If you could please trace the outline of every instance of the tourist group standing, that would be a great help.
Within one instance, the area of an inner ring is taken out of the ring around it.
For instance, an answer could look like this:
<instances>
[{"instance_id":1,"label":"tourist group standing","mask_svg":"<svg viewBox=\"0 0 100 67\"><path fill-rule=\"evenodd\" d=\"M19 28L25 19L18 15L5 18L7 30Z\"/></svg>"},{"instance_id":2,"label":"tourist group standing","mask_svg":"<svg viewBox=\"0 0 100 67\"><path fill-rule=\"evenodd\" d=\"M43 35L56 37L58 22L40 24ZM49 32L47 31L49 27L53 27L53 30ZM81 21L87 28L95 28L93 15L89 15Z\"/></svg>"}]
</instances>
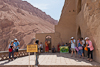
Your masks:
<instances>
[{"instance_id":1,"label":"tourist group standing","mask_svg":"<svg viewBox=\"0 0 100 67\"><path fill-rule=\"evenodd\" d=\"M77 45L75 45L76 43L75 39L73 38L75 37L71 37L71 40L69 42L71 45L71 57L73 57L73 51L75 54L75 58L76 56L76 51L81 59L81 56L84 60L84 54L85 52L83 51L87 51L88 52L87 56L88 54L88 59L87 60L91 62L93 59L93 50L94 50L91 40L90 41L89 37L86 37L84 41L83 38L79 38L77 41ZM91 54L91 58L90 56Z\"/></svg>"},{"instance_id":2,"label":"tourist group standing","mask_svg":"<svg viewBox=\"0 0 100 67\"><path fill-rule=\"evenodd\" d=\"M18 54L19 44L18 40L15 38L16 39L12 40L8 47L9 51L9 61L14 60L14 59L15 53L17 58L18 58ZM12 54L12 59L11 57Z\"/></svg>"},{"instance_id":3,"label":"tourist group standing","mask_svg":"<svg viewBox=\"0 0 100 67\"><path fill-rule=\"evenodd\" d=\"M72 36L69 42L70 46L68 44L67 42L65 45L64 44L63 42L62 45L60 45L60 42L59 45L57 47L59 53L60 49L60 46L65 46L69 46L69 51L70 53L71 51L71 56L72 58L74 53L75 55L76 58L76 54L77 52L80 58L82 57L84 60L85 53L87 50L88 59L86 60L91 61L93 60L93 52L94 48L90 39L88 38L90 37L86 37L85 39L85 41L82 37L77 40L77 44L75 38L73 37ZM15 54L17 59L18 58L18 54L19 46L20 45L17 39L15 38L16 39L12 40L8 47L9 49L9 61L11 60L15 60L14 59ZM34 43L38 44L38 53L36 53L36 58L38 59L39 54L37 54L43 52L43 45L41 41L39 44L39 40L35 40L37 41ZM49 51L49 45L48 41L45 41L45 52L48 53ZM54 53L56 52L55 46L52 46L51 50L53 54ZM38 60L36 60L36 65L38 65ZM11 57L12 54L12 59Z\"/></svg>"}]
</instances>

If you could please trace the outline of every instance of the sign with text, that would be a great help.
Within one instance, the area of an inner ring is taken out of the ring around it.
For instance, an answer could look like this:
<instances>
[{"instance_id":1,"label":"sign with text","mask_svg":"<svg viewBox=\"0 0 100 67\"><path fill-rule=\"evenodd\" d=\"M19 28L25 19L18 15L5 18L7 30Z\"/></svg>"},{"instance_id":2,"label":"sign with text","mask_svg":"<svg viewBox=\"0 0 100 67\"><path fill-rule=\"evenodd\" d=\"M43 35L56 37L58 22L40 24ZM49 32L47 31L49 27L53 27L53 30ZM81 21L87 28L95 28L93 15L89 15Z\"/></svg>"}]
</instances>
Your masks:
<instances>
[{"instance_id":1,"label":"sign with text","mask_svg":"<svg viewBox=\"0 0 100 67\"><path fill-rule=\"evenodd\" d=\"M27 52L38 52L37 45L35 44L33 45L27 45Z\"/></svg>"},{"instance_id":2,"label":"sign with text","mask_svg":"<svg viewBox=\"0 0 100 67\"><path fill-rule=\"evenodd\" d=\"M69 53L69 50L68 46L60 46L60 53Z\"/></svg>"}]
</instances>

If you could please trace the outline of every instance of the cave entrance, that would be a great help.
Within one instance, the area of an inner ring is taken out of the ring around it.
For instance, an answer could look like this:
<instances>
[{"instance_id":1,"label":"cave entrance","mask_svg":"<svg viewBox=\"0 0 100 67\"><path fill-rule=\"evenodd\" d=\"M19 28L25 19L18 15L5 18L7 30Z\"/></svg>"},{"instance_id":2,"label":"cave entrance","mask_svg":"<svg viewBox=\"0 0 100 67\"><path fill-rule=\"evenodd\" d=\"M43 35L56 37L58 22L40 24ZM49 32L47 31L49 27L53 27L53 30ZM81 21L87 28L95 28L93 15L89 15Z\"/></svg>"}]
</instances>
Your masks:
<instances>
[{"instance_id":1,"label":"cave entrance","mask_svg":"<svg viewBox=\"0 0 100 67\"><path fill-rule=\"evenodd\" d=\"M77 36L78 39L81 38L81 30L79 26Z\"/></svg>"},{"instance_id":2,"label":"cave entrance","mask_svg":"<svg viewBox=\"0 0 100 67\"><path fill-rule=\"evenodd\" d=\"M46 36L46 39L44 39L48 42L49 48L50 51L51 49L51 36L47 35L49 36Z\"/></svg>"}]
</instances>

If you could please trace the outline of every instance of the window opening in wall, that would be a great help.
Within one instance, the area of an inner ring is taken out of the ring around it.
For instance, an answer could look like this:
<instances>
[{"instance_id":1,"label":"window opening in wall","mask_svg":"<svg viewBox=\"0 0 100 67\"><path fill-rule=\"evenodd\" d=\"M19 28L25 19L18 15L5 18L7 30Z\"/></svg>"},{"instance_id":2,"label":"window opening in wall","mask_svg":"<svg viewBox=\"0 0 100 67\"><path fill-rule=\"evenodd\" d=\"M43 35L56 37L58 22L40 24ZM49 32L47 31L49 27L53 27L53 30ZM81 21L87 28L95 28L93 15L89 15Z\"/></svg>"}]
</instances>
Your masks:
<instances>
[{"instance_id":1,"label":"window opening in wall","mask_svg":"<svg viewBox=\"0 0 100 67\"><path fill-rule=\"evenodd\" d=\"M75 12L75 10L72 11Z\"/></svg>"},{"instance_id":2,"label":"window opening in wall","mask_svg":"<svg viewBox=\"0 0 100 67\"><path fill-rule=\"evenodd\" d=\"M81 10L82 6L82 0L78 0L77 11L78 14Z\"/></svg>"}]
</instances>

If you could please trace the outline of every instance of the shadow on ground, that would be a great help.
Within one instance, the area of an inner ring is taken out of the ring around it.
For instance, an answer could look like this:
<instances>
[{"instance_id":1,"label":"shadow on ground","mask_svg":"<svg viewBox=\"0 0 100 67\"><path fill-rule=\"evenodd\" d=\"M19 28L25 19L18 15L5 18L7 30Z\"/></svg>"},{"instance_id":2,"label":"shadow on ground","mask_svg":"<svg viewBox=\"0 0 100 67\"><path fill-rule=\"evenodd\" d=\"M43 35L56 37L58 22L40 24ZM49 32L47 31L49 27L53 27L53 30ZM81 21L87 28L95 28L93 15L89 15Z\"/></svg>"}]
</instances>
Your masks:
<instances>
[{"instance_id":1,"label":"shadow on ground","mask_svg":"<svg viewBox=\"0 0 100 67\"><path fill-rule=\"evenodd\" d=\"M79 58L77 54L76 58L74 55L72 58L70 53L61 54L63 53L43 53L40 55L56 55L58 57L62 57L72 59L76 61L77 62L83 62L88 63L95 66L96 65L100 65L100 63L97 62L93 60L92 62L88 61L87 62L87 57L81 58Z\"/></svg>"}]
</instances>

